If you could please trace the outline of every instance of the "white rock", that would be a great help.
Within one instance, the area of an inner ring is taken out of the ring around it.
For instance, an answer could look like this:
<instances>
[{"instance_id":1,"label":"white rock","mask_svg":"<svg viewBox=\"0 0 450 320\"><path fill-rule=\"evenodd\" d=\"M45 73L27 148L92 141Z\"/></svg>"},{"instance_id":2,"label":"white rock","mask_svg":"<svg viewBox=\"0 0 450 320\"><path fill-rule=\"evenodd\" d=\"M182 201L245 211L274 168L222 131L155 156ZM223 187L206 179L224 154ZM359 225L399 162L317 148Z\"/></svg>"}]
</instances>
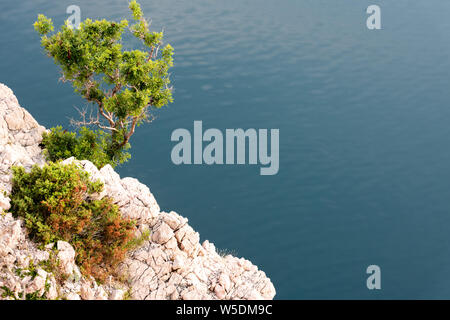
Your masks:
<instances>
[{"instance_id":1,"label":"white rock","mask_svg":"<svg viewBox=\"0 0 450 320\"><path fill-rule=\"evenodd\" d=\"M57 244L57 248L58 252L57 256L59 260L60 264L59 265L61 272L62 272L66 275L70 275L72 274L74 270L75 258L75 251L72 246L68 243L64 241L58 241Z\"/></svg>"},{"instance_id":2,"label":"white rock","mask_svg":"<svg viewBox=\"0 0 450 320\"><path fill-rule=\"evenodd\" d=\"M75 293L71 292L67 294L66 297L67 300L81 300L81 299L80 295L79 295Z\"/></svg>"},{"instance_id":3,"label":"white rock","mask_svg":"<svg viewBox=\"0 0 450 320\"><path fill-rule=\"evenodd\" d=\"M24 115L23 110L19 109L14 109L13 111L8 114L4 116L4 118L8 126L9 130L18 130L24 127L25 126L24 119Z\"/></svg>"},{"instance_id":4,"label":"white rock","mask_svg":"<svg viewBox=\"0 0 450 320\"><path fill-rule=\"evenodd\" d=\"M120 289L115 289L117 290L113 290L109 298L111 300L123 300L125 292L124 291Z\"/></svg>"},{"instance_id":5,"label":"white rock","mask_svg":"<svg viewBox=\"0 0 450 320\"><path fill-rule=\"evenodd\" d=\"M82 299L85 300L94 300L95 298L95 292L93 288L91 288L91 284L87 282L83 282L85 283L82 283L80 293Z\"/></svg>"},{"instance_id":6,"label":"white rock","mask_svg":"<svg viewBox=\"0 0 450 320\"><path fill-rule=\"evenodd\" d=\"M226 294L225 290L221 285L217 284L215 287L214 292L218 299L222 299L221 300L225 298Z\"/></svg>"},{"instance_id":7,"label":"white rock","mask_svg":"<svg viewBox=\"0 0 450 320\"><path fill-rule=\"evenodd\" d=\"M162 214L164 222L173 230L176 230L180 225L181 224L180 221L177 216L174 212L167 213L163 212Z\"/></svg>"},{"instance_id":8,"label":"white rock","mask_svg":"<svg viewBox=\"0 0 450 320\"><path fill-rule=\"evenodd\" d=\"M104 288L100 286L99 286L95 292L94 295L94 299L97 300L108 300L108 296Z\"/></svg>"},{"instance_id":9,"label":"white rock","mask_svg":"<svg viewBox=\"0 0 450 320\"><path fill-rule=\"evenodd\" d=\"M9 210L11 206L10 205L10 199L8 197L4 197L3 194L0 194L0 211L2 210L7 211Z\"/></svg>"},{"instance_id":10,"label":"white rock","mask_svg":"<svg viewBox=\"0 0 450 320\"><path fill-rule=\"evenodd\" d=\"M173 269L176 270L183 268L185 264L185 258L181 255L180 254L175 256L172 266Z\"/></svg>"},{"instance_id":11,"label":"white rock","mask_svg":"<svg viewBox=\"0 0 450 320\"><path fill-rule=\"evenodd\" d=\"M227 292L230 291L231 287L231 283L230 279L228 275L224 273L222 273L219 277L219 283Z\"/></svg>"},{"instance_id":12,"label":"white rock","mask_svg":"<svg viewBox=\"0 0 450 320\"><path fill-rule=\"evenodd\" d=\"M153 232L152 237L152 241L157 243L159 244L163 244L165 243L174 236L173 230L165 223L164 222Z\"/></svg>"}]
</instances>

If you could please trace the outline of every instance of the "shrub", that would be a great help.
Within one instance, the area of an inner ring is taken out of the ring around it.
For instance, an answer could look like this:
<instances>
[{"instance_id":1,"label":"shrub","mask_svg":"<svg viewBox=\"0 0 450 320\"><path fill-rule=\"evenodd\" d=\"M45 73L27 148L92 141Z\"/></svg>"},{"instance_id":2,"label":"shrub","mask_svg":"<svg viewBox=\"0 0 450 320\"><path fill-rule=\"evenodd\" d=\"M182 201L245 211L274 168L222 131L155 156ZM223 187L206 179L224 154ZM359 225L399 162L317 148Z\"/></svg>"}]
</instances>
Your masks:
<instances>
[{"instance_id":1,"label":"shrub","mask_svg":"<svg viewBox=\"0 0 450 320\"><path fill-rule=\"evenodd\" d=\"M118 21L96 20L87 19L79 24L79 28L74 28L66 22L57 33L50 34L54 29L52 20L40 14L34 25L35 30L41 35L41 44L48 56L53 58L54 62L61 67L63 81L70 81L75 91L94 106L95 114L86 119L85 112L81 112L82 120L74 123L80 126L96 126L107 134L106 144L101 144L109 158L115 161L125 159L122 154L129 146L129 141L137 126L152 119L150 112L151 108L161 108L173 101L169 70L173 65L173 49L169 44L163 47L163 32L150 31L148 22L144 17L139 4L133 0L128 4L135 22L131 26L127 20ZM125 30L129 30L132 36L140 40L143 50L122 50L122 36Z\"/></svg>"},{"instance_id":2,"label":"shrub","mask_svg":"<svg viewBox=\"0 0 450 320\"><path fill-rule=\"evenodd\" d=\"M111 198L106 197L100 200L92 200L90 196L102 190L103 186L100 182L91 182L88 174L74 163L67 165L58 162L48 164L42 167L34 166L28 174L23 167L13 167L13 183L11 195L11 212L15 215L23 218L26 226L32 239L44 245L59 240L63 240L72 244L76 252L76 261L84 275L93 275L98 281L104 281L114 268L124 257L131 244L136 241L133 237L134 222L121 217L118 207L113 203Z\"/></svg>"},{"instance_id":3,"label":"shrub","mask_svg":"<svg viewBox=\"0 0 450 320\"><path fill-rule=\"evenodd\" d=\"M106 152L104 151L106 147L105 134L99 130L95 131L91 130L86 127L81 127L78 135L74 132L64 131L60 125L51 129L50 133L44 132L42 143L47 160L55 162L56 161L65 159L73 156L77 159L82 160L88 160L95 164L99 168L103 167L104 165L109 164L115 167L116 165L125 161L131 156L126 152L121 153L120 157L110 158Z\"/></svg>"}]
</instances>

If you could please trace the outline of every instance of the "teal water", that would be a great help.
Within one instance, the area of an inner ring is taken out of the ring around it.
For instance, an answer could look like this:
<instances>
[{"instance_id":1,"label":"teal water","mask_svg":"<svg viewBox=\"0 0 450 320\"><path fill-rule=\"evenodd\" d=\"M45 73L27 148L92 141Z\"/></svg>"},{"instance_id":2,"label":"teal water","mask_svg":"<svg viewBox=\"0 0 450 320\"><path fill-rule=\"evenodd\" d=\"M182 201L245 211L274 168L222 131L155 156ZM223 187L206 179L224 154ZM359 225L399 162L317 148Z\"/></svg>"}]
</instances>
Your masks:
<instances>
[{"instance_id":1,"label":"teal water","mask_svg":"<svg viewBox=\"0 0 450 320\"><path fill-rule=\"evenodd\" d=\"M175 48L175 67L172 72L175 103L158 113L158 119L150 125L140 127L133 137L132 160L119 169L122 176L132 176L149 185L163 210L174 210L187 217L203 239L211 239L217 246L249 259L266 272L276 286L278 299L310 299L314 298L407 299L450 298L450 160L450 39L448 35L450 2L442 0L415 1L287 0L190 0L141 0L144 11L152 20L154 29L164 27L167 41ZM82 18L129 18L126 1L42 1L3 1L0 5L0 81L12 88L23 106L43 125L50 127L61 123L68 126L68 117L76 116L75 106L83 106L83 101L74 94L69 84L58 82L58 68L44 55L32 26L38 13L44 13L60 25L67 16L65 10L71 4L80 5ZM179 128L192 129L194 120L202 120L204 128L280 128L280 170L277 176L260 176L257 166L175 166L170 159L172 130ZM372 3L382 7L382 30L370 31L365 27L366 9ZM370 292L366 287L366 267L372 264L380 265L382 274L382 290Z\"/></svg>"}]
</instances>

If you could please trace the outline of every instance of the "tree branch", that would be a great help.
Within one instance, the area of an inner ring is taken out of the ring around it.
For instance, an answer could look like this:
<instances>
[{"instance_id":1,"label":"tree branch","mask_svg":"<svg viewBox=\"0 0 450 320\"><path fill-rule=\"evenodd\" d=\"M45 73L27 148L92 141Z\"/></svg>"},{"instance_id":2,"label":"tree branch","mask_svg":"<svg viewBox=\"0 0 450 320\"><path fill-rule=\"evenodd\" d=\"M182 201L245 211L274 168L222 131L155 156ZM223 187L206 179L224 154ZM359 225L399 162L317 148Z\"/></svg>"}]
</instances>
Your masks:
<instances>
[{"instance_id":1,"label":"tree branch","mask_svg":"<svg viewBox=\"0 0 450 320\"><path fill-rule=\"evenodd\" d=\"M76 108L79 113L82 120L81 121L77 121L72 118L70 120L71 125L79 127L82 126L86 126L95 125L100 128L105 130L114 131L119 131L113 126L106 126L101 123L99 118L99 114L98 113L96 117L92 116L92 110L88 117L86 116L87 112L86 108L85 110L80 110Z\"/></svg>"}]
</instances>

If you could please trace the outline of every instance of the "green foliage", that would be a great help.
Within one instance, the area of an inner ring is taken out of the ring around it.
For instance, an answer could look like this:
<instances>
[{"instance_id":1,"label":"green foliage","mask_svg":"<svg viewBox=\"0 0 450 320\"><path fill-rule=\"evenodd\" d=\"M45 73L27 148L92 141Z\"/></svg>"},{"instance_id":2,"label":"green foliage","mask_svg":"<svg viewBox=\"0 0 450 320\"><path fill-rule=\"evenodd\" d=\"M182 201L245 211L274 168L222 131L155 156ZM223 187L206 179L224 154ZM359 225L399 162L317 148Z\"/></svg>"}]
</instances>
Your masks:
<instances>
[{"instance_id":1,"label":"green foliage","mask_svg":"<svg viewBox=\"0 0 450 320\"><path fill-rule=\"evenodd\" d=\"M34 166L30 172L26 172L23 167L13 167L13 183L11 195L11 212L16 216L22 217L32 239L45 245L58 240L63 240L72 244L76 252L76 261L84 274L93 275L97 280L102 281L111 273L114 268L124 257L133 239L134 221L122 218L117 206L113 204L112 199L106 197L100 200L92 200L92 195L102 191L103 185L99 182L91 182L88 173L81 169L75 164L65 165L59 162L49 164L42 167Z\"/></svg>"},{"instance_id":2,"label":"green foliage","mask_svg":"<svg viewBox=\"0 0 450 320\"><path fill-rule=\"evenodd\" d=\"M25 296L25 300L47 300L47 294L50 287L50 284L46 281L45 285L45 289L43 294L41 296L39 291L36 291L31 293L27 293ZM23 293L18 295L20 296L18 297L22 297Z\"/></svg>"},{"instance_id":3,"label":"green foliage","mask_svg":"<svg viewBox=\"0 0 450 320\"><path fill-rule=\"evenodd\" d=\"M132 293L131 288L129 289L124 293L123 300L132 300Z\"/></svg>"},{"instance_id":4,"label":"green foliage","mask_svg":"<svg viewBox=\"0 0 450 320\"><path fill-rule=\"evenodd\" d=\"M10 297L14 299L16 299L15 295L14 294L9 288L5 286L1 286L0 289L4 291L3 292L1 295L2 298L5 298Z\"/></svg>"},{"instance_id":5,"label":"green foliage","mask_svg":"<svg viewBox=\"0 0 450 320\"><path fill-rule=\"evenodd\" d=\"M54 29L54 27L52 21L43 15L39 13L37 22L34 25L35 28L38 33L43 35L53 31Z\"/></svg>"},{"instance_id":6,"label":"green foliage","mask_svg":"<svg viewBox=\"0 0 450 320\"><path fill-rule=\"evenodd\" d=\"M125 161L130 157L129 153L125 152L125 148L118 154L111 157L104 151L107 149L107 139L104 132L100 130L94 131L85 127L80 128L79 134L63 130L61 126L56 127L51 129L50 133L44 132L43 137L42 144L45 148L44 150L47 160L55 162L55 161L67 159L72 156L79 160L88 160L95 164L99 168L100 168L107 164L114 166Z\"/></svg>"},{"instance_id":7,"label":"green foliage","mask_svg":"<svg viewBox=\"0 0 450 320\"><path fill-rule=\"evenodd\" d=\"M149 240L150 236L150 232L151 231L147 230L143 232L141 236L130 240L127 244L127 248L129 249L133 249L141 246L145 241Z\"/></svg>"},{"instance_id":8,"label":"green foliage","mask_svg":"<svg viewBox=\"0 0 450 320\"><path fill-rule=\"evenodd\" d=\"M47 53L62 70L63 80L71 82L75 91L91 103L95 105L97 116L80 122L80 126L96 125L102 130L109 134L109 139L105 140L100 144L109 158L119 162L127 159L122 156L123 150L129 147L129 139L134 133L136 127L152 118L148 110L152 107L160 108L172 102L172 88L170 87L169 70L173 65L173 48L169 45L162 47L163 41L163 33L150 31L149 24L144 18L139 4L134 0L128 4L133 16L134 23L130 26L127 20L120 21L94 20L88 19L80 23L79 29L74 29L66 22L56 34L48 35L53 29L52 21L43 15L39 15L34 27L41 36L41 44ZM133 36L140 40L145 50L124 50L122 46L122 36L127 27Z\"/></svg>"},{"instance_id":9,"label":"green foliage","mask_svg":"<svg viewBox=\"0 0 450 320\"><path fill-rule=\"evenodd\" d=\"M5 286L1 286L0 289L4 291L1 295L2 298L11 298L15 300L47 300L47 294L50 288L50 285L46 278L45 286L43 294L42 293L41 295L39 291L28 293L24 295L24 292L19 292L16 296L12 290Z\"/></svg>"}]
</instances>

